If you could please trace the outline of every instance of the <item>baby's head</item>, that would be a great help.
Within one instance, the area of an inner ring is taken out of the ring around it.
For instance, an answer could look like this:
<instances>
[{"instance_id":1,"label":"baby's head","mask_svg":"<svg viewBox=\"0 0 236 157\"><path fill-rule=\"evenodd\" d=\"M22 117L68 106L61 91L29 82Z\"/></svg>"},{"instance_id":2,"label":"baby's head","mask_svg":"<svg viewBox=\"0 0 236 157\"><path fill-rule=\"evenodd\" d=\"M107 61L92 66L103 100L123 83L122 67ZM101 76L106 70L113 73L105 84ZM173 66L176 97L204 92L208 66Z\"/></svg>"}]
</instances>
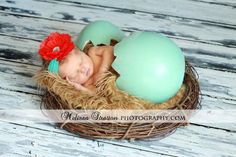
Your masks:
<instances>
[{"instance_id":1,"label":"baby's head","mask_svg":"<svg viewBox=\"0 0 236 157\"><path fill-rule=\"evenodd\" d=\"M71 37L69 34L65 34L56 32L54 32L44 39L40 45L39 53L43 59L45 61L49 63L48 68L47 66L48 71L58 74L63 78L67 78L71 81L81 84L85 83L93 74L93 63L91 59L83 52L78 48L76 48L75 44L72 42Z\"/></svg>"},{"instance_id":2,"label":"baby's head","mask_svg":"<svg viewBox=\"0 0 236 157\"><path fill-rule=\"evenodd\" d=\"M63 78L68 77L68 79L74 82L81 84L85 83L93 74L93 68L94 70L93 63L90 57L83 52L78 48L74 48L64 59L59 62L59 76L61 76Z\"/></svg>"}]
</instances>

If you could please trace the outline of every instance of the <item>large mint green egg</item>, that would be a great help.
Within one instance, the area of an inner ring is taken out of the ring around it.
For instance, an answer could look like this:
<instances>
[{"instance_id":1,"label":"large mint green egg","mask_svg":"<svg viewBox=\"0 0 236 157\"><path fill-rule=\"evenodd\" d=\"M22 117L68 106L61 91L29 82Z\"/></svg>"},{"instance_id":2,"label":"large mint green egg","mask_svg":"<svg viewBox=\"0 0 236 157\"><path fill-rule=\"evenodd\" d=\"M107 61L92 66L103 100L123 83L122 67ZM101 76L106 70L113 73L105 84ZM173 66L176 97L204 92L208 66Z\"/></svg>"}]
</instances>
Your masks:
<instances>
[{"instance_id":1,"label":"large mint green egg","mask_svg":"<svg viewBox=\"0 0 236 157\"><path fill-rule=\"evenodd\" d=\"M110 45L111 38L112 39L113 39L119 42L119 41L125 37L125 35L123 31L122 31L116 26L110 22L108 21L101 20L97 20L88 24L80 33L78 37L75 42L76 46L82 50L83 50L88 41L89 42L90 41L94 44L92 45L97 45L101 44Z\"/></svg>"},{"instance_id":2,"label":"large mint green egg","mask_svg":"<svg viewBox=\"0 0 236 157\"><path fill-rule=\"evenodd\" d=\"M116 57L115 61L113 62L112 66L120 75L116 81L116 86L120 89L127 92L131 95L139 97L147 100L154 103L161 103L167 100L172 97L177 93L181 86L183 82L185 70L185 59L183 54L180 49L173 41L166 37L160 34L153 32L136 32L125 38L114 47L114 53Z\"/></svg>"}]
</instances>

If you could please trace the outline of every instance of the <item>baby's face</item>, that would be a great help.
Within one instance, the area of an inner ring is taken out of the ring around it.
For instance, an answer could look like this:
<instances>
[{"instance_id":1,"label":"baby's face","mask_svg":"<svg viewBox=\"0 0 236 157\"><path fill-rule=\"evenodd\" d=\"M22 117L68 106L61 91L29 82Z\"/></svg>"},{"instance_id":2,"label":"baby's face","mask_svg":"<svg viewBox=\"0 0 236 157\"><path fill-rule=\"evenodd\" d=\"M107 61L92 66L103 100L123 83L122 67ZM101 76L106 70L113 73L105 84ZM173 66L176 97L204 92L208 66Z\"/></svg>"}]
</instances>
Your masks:
<instances>
[{"instance_id":1,"label":"baby's face","mask_svg":"<svg viewBox=\"0 0 236 157\"><path fill-rule=\"evenodd\" d=\"M63 78L67 77L66 76L72 81L76 82L80 84L84 84L93 74L93 63L90 57L85 54L85 53L81 51L77 48L76 48L72 50L65 59L65 63L64 61L59 67L59 75Z\"/></svg>"}]
</instances>

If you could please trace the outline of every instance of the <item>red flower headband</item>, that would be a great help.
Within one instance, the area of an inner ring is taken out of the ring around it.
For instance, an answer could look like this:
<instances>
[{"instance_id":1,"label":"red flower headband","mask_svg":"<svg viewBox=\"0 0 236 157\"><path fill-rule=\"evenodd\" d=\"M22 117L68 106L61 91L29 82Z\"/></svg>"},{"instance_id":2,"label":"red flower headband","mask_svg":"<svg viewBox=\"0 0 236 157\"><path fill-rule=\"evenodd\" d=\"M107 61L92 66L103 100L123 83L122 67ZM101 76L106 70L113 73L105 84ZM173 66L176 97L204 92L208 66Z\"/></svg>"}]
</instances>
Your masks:
<instances>
[{"instance_id":1,"label":"red flower headband","mask_svg":"<svg viewBox=\"0 0 236 157\"><path fill-rule=\"evenodd\" d=\"M58 73L59 65L58 61L62 60L65 56L67 56L69 52L71 52L74 48L75 46L71 39L71 36L68 34L61 34L57 32L52 32L48 37L44 39L40 45L40 48L38 52L41 56L43 59L51 61L50 62L48 69L49 71L53 72Z\"/></svg>"}]
</instances>

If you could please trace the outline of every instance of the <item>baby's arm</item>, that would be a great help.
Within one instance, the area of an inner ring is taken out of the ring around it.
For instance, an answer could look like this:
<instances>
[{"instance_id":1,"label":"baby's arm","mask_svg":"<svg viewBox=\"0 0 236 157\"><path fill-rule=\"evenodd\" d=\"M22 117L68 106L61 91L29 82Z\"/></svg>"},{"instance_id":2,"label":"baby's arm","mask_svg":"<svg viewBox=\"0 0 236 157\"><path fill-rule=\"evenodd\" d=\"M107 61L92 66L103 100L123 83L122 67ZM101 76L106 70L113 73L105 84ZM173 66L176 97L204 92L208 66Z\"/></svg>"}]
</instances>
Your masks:
<instances>
[{"instance_id":1,"label":"baby's arm","mask_svg":"<svg viewBox=\"0 0 236 157\"><path fill-rule=\"evenodd\" d=\"M102 47L102 51L98 51L97 55L99 55L103 58L102 59L101 65L98 72L99 74L108 71L111 65L114 60L115 56L114 58L113 47L114 46L102 46L101 49Z\"/></svg>"},{"instance_id":2,"label":"baby's arm","mask_svg":"<svg viewBox=\"0 0 236 157\"><path fill-rule=\"evenodd\" d=\"M97 72L97 74L101 74L109 70L110 67L115 58L113 52L113 46L96 46L98 47L94 47L90 48L89 53L89 55L95 55L101 57L101 64Z\"/></svg>"}]
</instances>

